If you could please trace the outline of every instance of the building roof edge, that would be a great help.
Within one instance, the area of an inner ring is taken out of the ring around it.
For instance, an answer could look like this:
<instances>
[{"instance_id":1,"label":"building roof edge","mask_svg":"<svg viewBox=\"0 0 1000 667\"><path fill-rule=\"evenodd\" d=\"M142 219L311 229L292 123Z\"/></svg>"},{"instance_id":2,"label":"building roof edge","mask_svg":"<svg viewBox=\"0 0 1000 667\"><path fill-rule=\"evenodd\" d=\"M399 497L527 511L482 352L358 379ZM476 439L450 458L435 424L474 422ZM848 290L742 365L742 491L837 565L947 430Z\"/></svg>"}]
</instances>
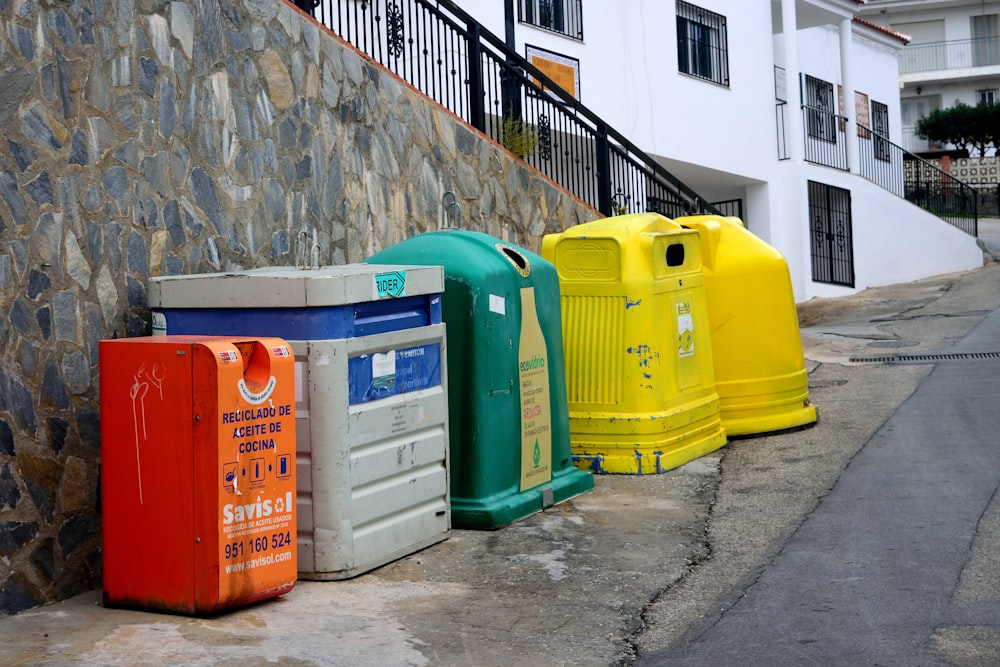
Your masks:
<instances>
[{"instance_id":1,"label":"building roof edge","mask_svg":"<svg viewBox=\"0 0 1000 667\"><path fill-rule=\"evenodd\" d=\"M905 45L910 43L912 36L857 16L853 16L853 22L889 36L895 39ZM858 3L863 5L863 2Z\"/></svg>"}]
</instances>

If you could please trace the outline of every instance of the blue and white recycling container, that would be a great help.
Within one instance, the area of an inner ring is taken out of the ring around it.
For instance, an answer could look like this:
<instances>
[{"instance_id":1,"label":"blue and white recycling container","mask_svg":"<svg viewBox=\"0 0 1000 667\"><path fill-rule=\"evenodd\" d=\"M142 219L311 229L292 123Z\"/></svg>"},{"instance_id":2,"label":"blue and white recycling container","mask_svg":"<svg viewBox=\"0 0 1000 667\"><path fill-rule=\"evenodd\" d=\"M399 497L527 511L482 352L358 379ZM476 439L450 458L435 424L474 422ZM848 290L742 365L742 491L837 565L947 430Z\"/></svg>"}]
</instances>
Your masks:
<instances>
[{"instance_id":1,"label":"blue and white recycling container","mask_svg":"<svg viewBox=\"0 0 1000 667\"><path fill-rule=\"evenodd\" d=\"M441 314L441 294L445 286L441 266L381 266L356 264L310 269L279 267L230 272L150 278L148 294L155 334L190 334L276 336L290 342L295 356L295 377L298 516L298 572L302 579L331 580L352 577L446 539L451 529L445 326Z\"/></svg>"}]
</instances>

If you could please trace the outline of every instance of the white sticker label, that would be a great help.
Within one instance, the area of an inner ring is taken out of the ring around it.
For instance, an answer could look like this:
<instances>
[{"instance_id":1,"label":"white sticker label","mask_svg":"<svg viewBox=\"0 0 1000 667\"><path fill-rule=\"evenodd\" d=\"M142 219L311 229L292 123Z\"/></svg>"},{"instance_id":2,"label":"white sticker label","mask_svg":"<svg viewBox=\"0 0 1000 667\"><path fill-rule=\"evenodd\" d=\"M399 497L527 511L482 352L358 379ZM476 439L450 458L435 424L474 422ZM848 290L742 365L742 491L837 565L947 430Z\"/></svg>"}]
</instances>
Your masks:
<instances>
[{"instance_id":1,"label":"white sticker label","mask_svg":"<svg viewBox=\"0 0 1000 667\"><path fill-rule=\"evenodd\" d=\"M505 315L505 299L497 295L491 294L489 296L489 311L502 315Z\"/></svg>"},{"instance_id":2,"label":"white sticker label","mask_svg":"<svg viewBox=\"0 0 1000 667\"><path fill-rule=\"evenodd\" d=\"M372 355L372 378L377 378L395 375L396 351L391 350L385 353L376 353Z\"/></svg>"},{"instance_id":3,"label":"white sticker label","mask_svg":"<svg viewBox=\"0 0 1000 667\"><path fill-rule=\"evenodd\" d=\"M246 384L245 380L241 378L237 384L240 395L249 403L255 405L266 401L273 391L276 385L276 376L270 376L268 381L264 388L259 392L255 392Z\"/></svg>"},{"instance_id":4,"label":"white sticker label","mask_svg":"<svg viewBox=\"0 0 1000 667\"><path fill-rule=\"evenodd\" d=\"M678 357L686 357L694 355L694 326L690 306L687 302L679 302L677 306Z\"/></svg>"},{"instance_id":5,"label":"white sticker label","mask_svg":"<svg viewBox=\"0 0 1000 667\"><path fill-rule=\"evenodd\" d=\"M165 314L158 311L152 311L152 336L165 336L167 326Z\"/></svg>"}]
</instances>

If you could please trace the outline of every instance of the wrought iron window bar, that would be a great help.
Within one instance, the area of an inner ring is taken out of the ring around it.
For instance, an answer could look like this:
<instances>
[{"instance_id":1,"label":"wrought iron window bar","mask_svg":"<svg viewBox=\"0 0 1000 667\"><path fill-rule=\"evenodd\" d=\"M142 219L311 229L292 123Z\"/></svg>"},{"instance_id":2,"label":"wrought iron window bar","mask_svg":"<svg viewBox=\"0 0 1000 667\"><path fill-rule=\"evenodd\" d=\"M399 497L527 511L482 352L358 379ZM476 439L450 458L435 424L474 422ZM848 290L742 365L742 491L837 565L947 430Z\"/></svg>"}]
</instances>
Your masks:
<instances>
[{"instance_id":1,"label":"wrought iron window bar","mask_svg":"<svg viewBox=\"0 0 1000 667\"><path fill-rule=\"evenodd\" d=\"M683 73L711 81L725 86L729 85L727 21L725 16L707 10L682 0L678 0L676 6L676 15L678 50L678 68Z\"/></svg>"},{"instance_id":2,"label":"wrought iron window bar","mask_svg":"<svg viewBox=\"0 0 1000 667\"><path fill-rule=\"evenodd\" d=\"M538 27L558 33L576 40L583 40L582 0L518 0L518 16L520 21Z\"/></svg>"}]
</instances>

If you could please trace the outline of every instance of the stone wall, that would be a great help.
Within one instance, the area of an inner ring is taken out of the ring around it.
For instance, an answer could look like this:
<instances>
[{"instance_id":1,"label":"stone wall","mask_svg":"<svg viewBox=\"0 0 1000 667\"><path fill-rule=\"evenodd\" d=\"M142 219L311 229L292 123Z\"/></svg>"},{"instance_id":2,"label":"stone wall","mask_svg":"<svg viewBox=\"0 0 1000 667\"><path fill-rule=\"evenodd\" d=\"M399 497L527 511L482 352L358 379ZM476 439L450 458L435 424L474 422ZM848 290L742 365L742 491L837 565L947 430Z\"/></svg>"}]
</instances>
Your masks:
<instances>
[{"instance_id":1,"label":"stone wall","mask_svg":"<svg viewBox=\"0 0 1000 667\"><path fill-rule=\"evenodd\" d=\"M481 230L537 251L541 235L598 217L596 213L355 52L282 0L0 0L0 310L0 613L11 613L100 585L100 426L98 341L103 338L146 335L150 330L145 290L148 277L295 263L299 235L318 238L322 263L356 262L387 245L438 226L445 192L456 194L464 227Z\"/></svg>"}]
</instances>

